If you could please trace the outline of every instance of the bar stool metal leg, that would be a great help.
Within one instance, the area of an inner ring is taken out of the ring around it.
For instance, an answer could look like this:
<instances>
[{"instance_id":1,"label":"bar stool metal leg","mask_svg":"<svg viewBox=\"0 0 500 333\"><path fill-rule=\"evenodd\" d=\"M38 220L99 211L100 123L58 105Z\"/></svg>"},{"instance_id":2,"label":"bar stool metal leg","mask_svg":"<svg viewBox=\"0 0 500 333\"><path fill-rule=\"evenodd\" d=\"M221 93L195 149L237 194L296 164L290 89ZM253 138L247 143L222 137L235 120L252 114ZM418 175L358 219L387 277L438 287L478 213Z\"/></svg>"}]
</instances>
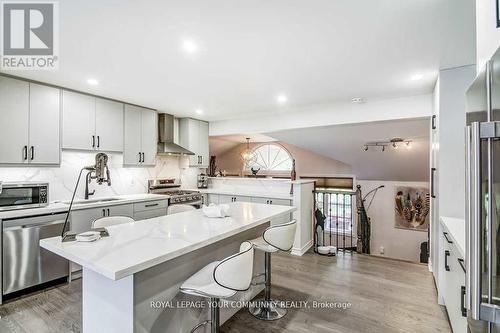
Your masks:
<instances>
[{"instance_id":1,"label":"bar stool metal leg","mask_svg":"<svg viewBox=\"0 0 500 333\"><path fill-rule=\"evenodd\" d=\"M270 321L279 319L286 315L287 310L278 306L278 301L271 299L271 252L265 252L265 286L264 299L259 299L254 301L252 305L249 306L249 311L252 315L258 319L263 320Z\"/></svg>"},{"instance_id":2,"label":"bar stool metal leg","mask_svg":"<svg viewBox=\"0 0 500 333\"><path fill-rule=\"evenodd\" d=\"M211 298L210 301L212 302L211 313L211 333L219 333L220 331L220 312L219 303L220 299L218 298Z\"/></svg>"}]
</instances>

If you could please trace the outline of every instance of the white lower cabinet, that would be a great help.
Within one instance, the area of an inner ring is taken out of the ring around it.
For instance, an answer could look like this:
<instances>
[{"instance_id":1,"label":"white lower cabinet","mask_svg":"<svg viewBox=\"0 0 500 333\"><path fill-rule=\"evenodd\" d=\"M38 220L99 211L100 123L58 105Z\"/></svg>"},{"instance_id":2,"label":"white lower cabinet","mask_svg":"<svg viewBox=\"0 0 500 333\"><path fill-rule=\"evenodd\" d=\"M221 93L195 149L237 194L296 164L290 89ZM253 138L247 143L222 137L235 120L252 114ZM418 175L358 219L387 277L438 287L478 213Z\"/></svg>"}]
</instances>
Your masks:
<instances>
[{"instance_id":1,"label":"white lower cabinet","mask_svg":"<svg viewBox=\"0 0 500 333\"><path fill-rule=\"evenodd\" d=\"M154 201L140 202L134 204L134 216L133 216L136 221L167 215L168 200L158 200Z\"/></svg>"},{"instance_id":2,"label":"white lower cabinet","mask_svg":"<svg viewBox=\"0 0 500 333\"><path fill-rule=\"evenodd\" d=\"M443 246L441 250L442 266L440 271L444 276L444 283L441 291L452 328L454 333L467 333L467 322L465 306L466 299L465 290L465 265L463 259L456 248L450 235L445 231L441 234Z\"/></svg>"}]
</instances>

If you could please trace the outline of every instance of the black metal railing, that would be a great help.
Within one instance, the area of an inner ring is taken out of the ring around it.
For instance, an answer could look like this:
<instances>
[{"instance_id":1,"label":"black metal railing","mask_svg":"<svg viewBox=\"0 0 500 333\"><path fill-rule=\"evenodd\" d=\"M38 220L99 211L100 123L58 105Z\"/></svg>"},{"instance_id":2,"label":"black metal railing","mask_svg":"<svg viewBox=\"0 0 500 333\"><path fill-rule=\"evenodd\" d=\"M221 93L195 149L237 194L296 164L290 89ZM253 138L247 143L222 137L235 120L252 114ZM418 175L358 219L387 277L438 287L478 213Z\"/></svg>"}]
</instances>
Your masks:
<instances>
[{"instance_id":1,"label":"black metal railing","mask_svg":"<svg viewBox=\"0 0 500 333\"><path fill-rule=\"evenodd\" d=\"M356 249L356 235L353 229L353 207L355 191L328 189L320 189L316 188L314 192L315 206L315 212L317 208L323 214L324 222L318 223L318 218L316 219L315 236L315 250L320 246L336 246L337 251L353 253Z\"/></svg>"}]
</instances>

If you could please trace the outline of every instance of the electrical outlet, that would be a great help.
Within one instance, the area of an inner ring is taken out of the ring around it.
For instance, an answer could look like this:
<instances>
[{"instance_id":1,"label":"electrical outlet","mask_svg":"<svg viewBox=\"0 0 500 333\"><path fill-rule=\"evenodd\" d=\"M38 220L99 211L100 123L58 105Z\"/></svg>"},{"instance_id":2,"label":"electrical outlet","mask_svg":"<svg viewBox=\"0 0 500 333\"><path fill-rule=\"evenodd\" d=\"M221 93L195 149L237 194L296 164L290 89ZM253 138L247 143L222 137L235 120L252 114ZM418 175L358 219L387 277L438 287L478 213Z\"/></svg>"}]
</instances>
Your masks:
<instances>
[{"instance_id":1,"label":"electrical outlet","mask_svg":"<svg viewBox=\"0 0 500 333\"><path fill-rule=\"evenodd\" d=\"M384 246L380 246L380 254L384 254L385 250Z\"/></svg>"}]
</instances>

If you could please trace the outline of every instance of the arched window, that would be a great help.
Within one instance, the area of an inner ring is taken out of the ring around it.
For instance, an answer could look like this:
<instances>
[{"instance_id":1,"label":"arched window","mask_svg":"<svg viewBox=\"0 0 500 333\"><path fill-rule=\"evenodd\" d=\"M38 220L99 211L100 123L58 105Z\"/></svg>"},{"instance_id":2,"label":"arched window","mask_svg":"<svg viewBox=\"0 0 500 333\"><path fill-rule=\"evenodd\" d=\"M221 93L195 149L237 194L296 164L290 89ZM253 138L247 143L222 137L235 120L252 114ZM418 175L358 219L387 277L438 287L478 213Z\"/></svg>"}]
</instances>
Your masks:
<instances>
[{"instance_id":1,"label":"arched window","mask_svg":"<svg viewBox=\"0 0 500 333\"><path fill-rule=\"evenodd\" d=\"M249 170L253 167L255 169L259 169L259 167L261 171L288 171L292 170L293 159L285 148L279 145L275 144L265 144L255 148L254 152L256 156L255 160L251 161L246 164L246 169Z\"/></svg>"}]
</instances>

